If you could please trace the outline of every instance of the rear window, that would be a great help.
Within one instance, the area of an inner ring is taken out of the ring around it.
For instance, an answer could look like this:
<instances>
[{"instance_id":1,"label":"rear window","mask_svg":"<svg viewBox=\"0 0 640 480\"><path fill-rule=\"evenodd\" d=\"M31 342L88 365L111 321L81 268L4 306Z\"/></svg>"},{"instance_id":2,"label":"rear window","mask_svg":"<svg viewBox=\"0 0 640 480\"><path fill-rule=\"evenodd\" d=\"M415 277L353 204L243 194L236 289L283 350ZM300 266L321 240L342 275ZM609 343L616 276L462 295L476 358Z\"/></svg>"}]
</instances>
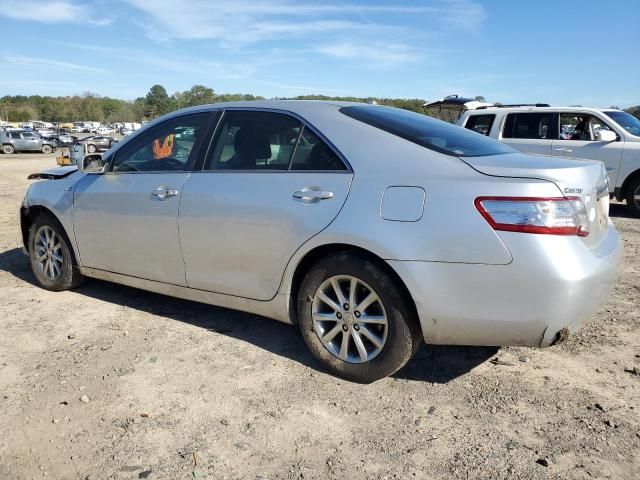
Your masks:
<instances>
[{"instance_id":1,"label":"rear window","mask_svg":"<svg viewBox=\"0 0 640 480\"><path fill-rule=\"evenodd\" d=\"M517 114L508 114L504 125L504 129L502 134L502 138L537 139L556 139L556 129L554 126L554 113L519 113Z\"/></svg>"},{"instance_id":2,"label":"rear window","mask_svg":"<svg viewBox=\"0 0 640 480\"><path fill-rule=\"evenodd\" d=\"M473 115L468 118L464 128L466 128L486 136L490 135L489 134L495 118L495 114L489 114L485 115Z\"/></svg>"},{"instance_id":3,"label":"rear window","mask_svg":"<svg viewBox=\"0 0 640 480\"><path fill-rule=\"evenodd\" d=\"M457 126L417 113L391 107L377 106L349 106L340 108L340 112L350 117L429 149L452 156L465 157L484 156L511 153L516 151L508 146L494 140Z\"/></svg>"}]
</instances>

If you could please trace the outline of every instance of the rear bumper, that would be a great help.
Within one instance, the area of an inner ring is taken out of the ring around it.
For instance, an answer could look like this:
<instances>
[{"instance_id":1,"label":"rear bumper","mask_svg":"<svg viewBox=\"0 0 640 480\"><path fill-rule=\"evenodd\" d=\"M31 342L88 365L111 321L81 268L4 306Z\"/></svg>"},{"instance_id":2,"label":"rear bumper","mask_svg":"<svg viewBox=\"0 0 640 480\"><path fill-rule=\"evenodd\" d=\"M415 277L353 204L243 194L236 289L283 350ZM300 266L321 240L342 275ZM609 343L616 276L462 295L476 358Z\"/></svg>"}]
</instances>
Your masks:
<instances>
[{"instance_id":1,"label":"rear bumper","mask_svg":"<svg viewBox=\"0 0 640 480\"><path fill-rule=\"evenodd\" d=\"M555 341L559 333L566 328L570 332L591 316L609 297L615 282L617 269L622 259L622 246L618 233L610 222L605 236L597 249L591 250L577 237L570 237L500 232L500 236L513 255L513 262L507 265L494 265L401 261L388 261L405 282L416 304L425 341L431 344L548 346Z\"/></svg>"}]
</instances>

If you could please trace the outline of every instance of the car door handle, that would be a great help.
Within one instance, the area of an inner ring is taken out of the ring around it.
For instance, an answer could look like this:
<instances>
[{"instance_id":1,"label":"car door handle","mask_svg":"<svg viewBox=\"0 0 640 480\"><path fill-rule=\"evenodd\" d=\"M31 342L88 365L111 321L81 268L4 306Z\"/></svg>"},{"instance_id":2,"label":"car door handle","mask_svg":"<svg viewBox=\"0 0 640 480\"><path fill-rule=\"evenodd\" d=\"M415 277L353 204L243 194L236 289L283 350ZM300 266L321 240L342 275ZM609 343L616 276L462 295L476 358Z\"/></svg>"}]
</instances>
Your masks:
<instances>
[{"instance_id":1,"label":"car door handle","mask_svg":"<svg viewBox=\"0 0 640 480\"><path fill-rule=\"evenodd\" d=\"M317 202L321 200L325 200L330 199L334 196L333 192L317 189L312 188L308 189L304 189L296 191L292 195L294 199L304 202L308 203Z\"/></svg>"},{"instance_id":2,"label":"car door handle","mask_svg":"<svg viewBox=\"0 0 640 480\"><path fill-rule=\"evenodd\" d=\"M177 196L179 193L179 191L175 189L166 188L162 187L159 187L151 192L151 195L156 198L160 200L165 200L169 198Z\"/></svg>"},{"instance_id":3,"label":"car door handle","mask_svg":"<svg viewBox=\"0 0 640 480\"><path fill-rule=\"evenodd\" d=\"M566 152L571 153L572 151L572 149L566 148L562 147L564 148L556 148L553 150L561 152Z\"/></svg>"}]
</instances>

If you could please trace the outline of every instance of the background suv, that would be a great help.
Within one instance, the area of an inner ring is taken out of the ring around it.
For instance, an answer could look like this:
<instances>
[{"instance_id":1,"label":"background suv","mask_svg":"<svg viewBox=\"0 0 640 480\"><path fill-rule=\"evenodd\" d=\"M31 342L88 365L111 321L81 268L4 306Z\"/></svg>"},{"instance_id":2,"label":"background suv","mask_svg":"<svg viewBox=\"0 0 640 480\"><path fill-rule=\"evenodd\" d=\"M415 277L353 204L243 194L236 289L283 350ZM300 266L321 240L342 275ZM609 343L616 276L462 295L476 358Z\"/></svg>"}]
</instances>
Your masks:
<instances>
[{"instance_id":1,"label":"background suv","mask_svg":"<svg viewBox=\"0 0 640 480\"><path fill-rule=\"evenodd\" d=\"M13 131L11 132L0 132L0 146L2 153L9 154L19 151L40 151L46 154L53 152L56 148L56 142L47 140L44 139L34 132L20 131Z\"/></svg>"},{"instance_id":2,"label":"background suv","mask_svg":"<svg viewBox=\"0 0 640 480\"><path fill-rule=\"evenodd\" d=\"M461 115L458 124L466 128L491 137L525 152L546 155L600 160L605 164L610 180L610 192L619 200L626 200L632 214L640 217L640 120L625 112L613 109L600 109L577 107L551 107L529 106L499 107L490 106L468 111Z\"/></svg>"}]
</instances>

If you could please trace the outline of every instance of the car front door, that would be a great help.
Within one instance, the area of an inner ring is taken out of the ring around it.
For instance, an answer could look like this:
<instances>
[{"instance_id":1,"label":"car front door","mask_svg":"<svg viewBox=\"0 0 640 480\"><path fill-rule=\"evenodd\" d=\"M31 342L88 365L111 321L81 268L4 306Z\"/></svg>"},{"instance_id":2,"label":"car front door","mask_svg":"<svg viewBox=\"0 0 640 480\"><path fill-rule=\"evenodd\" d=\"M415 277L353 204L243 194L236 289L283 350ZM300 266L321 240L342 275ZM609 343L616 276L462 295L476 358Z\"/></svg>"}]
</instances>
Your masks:
<instances>
[{"instance_id":1,"label":"car front door","mask_svg":"<svg viewBox=\"0 0 640 480\"><path fill-rule=\"evenodd\" d=\"M500 138L502 142L510 145L524 152L529 153L545 155L551 155L552 147L552 141L556 136L556 121L557 115L550 112L527 112L523 113L508 113L502 126L502 130Z\"/></svg>"},{"instance_id":2,"label":"car front door","mask_svg":"<svg viewBox=\"0 0 640 480\"><path fill-rule=\"evenodd\" d=\"M602 118L588 113L572 112L562 112L560 116L560 132L559 139L554 140L552 148L553 154L565 157L599 160L605 164L610 180L611 190L615 187L621 164L624 144L618 135L618 140L611 142L598 141L596 135L599 130L609 130L615 132Z\"/></svg>"},{"instance_id":3,"label":"car front door","mask_svg":"<svg viewBox=\"0 0 640 480\"><path fill-rule=\"evenodd\" d=\"M304 243L331 223L346 200L353 174L333 148L328 145L317 132L294 117L280 113L252 110L226 110L219 124L214 141L201 171L192 173L183 188L179 218L179 232L187 273L187 283L189 287L225 294L267 301L276 295L286 266L294 252Z\"/></svg>"},{"instance_id":4,"label":"car front door","mask_svg":"<svg viewBox=\"0 0 640 480\"><path fill-rule=\"evenodd\" d=\"M13 132L9 135L11 136L13 146L16 151L20 151L29 150L28 146L27 145L28 142L23 138L23 134L18 132Z\"/></svg>"},{"instance_id":5,"label":"car front door","mask_svg":"<svg viewBox=\"0 0 640 480\"><path fill-rule=\"evenodd\" d=\"M199 113L174 117L133 138L110 158L107 172L100 175L88 174L78 182L74 195L74 229L82 266L178 285L185 286L185 270L177 232L177 218L182 188L209 132L215 114ZM175 132L191 127L192 136L176 140Z\"/></svg>"}]
</instances>

